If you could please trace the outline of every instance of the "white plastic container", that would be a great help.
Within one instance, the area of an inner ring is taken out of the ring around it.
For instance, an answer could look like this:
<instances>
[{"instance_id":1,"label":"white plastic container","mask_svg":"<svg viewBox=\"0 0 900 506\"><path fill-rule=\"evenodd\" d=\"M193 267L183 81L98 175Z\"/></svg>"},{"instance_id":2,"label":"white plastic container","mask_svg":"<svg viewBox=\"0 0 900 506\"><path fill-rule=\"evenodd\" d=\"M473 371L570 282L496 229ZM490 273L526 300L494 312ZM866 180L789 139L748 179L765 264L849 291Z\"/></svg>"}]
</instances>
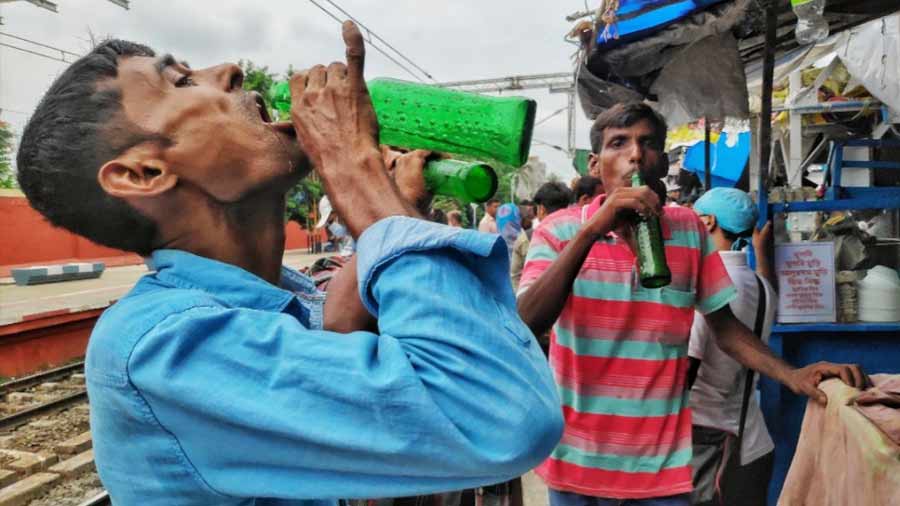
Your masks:
<instances>
[{"instance_id":1,"label":"white plastic container","mask_svg":"<svg viewBox=\"0 0 900 506\"><path fill-rule=\"evenodd\" d=\"M869 270L864 278L857 282L859 309L859 320L870 322L889 322L900 321L900 275L892 269L878 265Z\"/></svg>"}]
</instances>

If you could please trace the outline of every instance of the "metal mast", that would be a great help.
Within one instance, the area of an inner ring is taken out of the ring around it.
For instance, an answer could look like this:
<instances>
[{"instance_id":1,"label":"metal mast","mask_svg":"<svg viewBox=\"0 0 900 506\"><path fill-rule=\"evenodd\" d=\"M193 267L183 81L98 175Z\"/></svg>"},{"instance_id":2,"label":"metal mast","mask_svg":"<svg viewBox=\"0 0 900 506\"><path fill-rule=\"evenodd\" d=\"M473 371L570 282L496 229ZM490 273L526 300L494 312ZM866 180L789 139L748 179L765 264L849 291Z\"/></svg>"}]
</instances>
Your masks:
<instances>
[{"instance_id":1,"label":"metal mast","mask_svg":"<svg viewBox=\"0 0 900 506\"><path fill-rule=\"evenodd\" d=\"M568 97L567 111L568 117L567 146L567 153L571 158L575 154L575 97L574 78L572 72L520 75L497 78L439 83L435 86L477 93L499 93L510 91L547 88L550 93L566 93Z\"/></svg>"}]
</instances>

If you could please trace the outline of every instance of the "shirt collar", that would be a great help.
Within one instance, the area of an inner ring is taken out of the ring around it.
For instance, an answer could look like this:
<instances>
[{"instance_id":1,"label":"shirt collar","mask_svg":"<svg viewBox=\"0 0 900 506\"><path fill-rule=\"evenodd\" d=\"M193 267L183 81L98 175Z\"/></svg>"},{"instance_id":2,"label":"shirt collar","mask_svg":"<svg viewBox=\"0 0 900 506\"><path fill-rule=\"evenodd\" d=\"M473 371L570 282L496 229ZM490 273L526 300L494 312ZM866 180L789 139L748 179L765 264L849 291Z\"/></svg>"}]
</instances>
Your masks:
<instances>
[{"instance_id":1,"label":"shirt collar","mask_svg":"<svg viewBox=\"0 0 900 506\"><path fill-rule=\"evenodd\" d=\"M210 293L231 307L239 307L282 312L295 297L293 293L278 287L239 267L179 250L163 249L154 251L148 263L149 268L157 270L155 277L161 282L182 288L195 289Z\"/></svg>"},{"instance_id":2,"label":"shirt collar","mask_svg":"<svg viewBox=\"0 0 900 506\"><path fill-rule=\"evenodd\" d=\"M584 222L586 222L599 210L606 198L606 194L601 194L588 204L585 207L583 211ZM663 215L660 220L661 229L663 240L671 240L671 232L666 215L667 212L665 207L663 207ZM607 238L614 238L618 237L616 233L611 231L607 233Z\"/></svg>"}]
</instances>

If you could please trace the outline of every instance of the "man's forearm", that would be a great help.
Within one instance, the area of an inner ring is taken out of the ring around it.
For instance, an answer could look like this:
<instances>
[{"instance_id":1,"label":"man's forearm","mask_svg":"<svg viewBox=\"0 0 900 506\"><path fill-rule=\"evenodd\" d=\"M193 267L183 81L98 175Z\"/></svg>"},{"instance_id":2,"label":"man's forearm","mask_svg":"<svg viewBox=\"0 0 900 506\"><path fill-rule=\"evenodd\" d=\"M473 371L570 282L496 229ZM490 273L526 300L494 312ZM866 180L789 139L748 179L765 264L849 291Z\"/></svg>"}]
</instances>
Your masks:
<instances>
[{"instance_id":1,"label":"man's forearm","mask_svg":"<svg viewBox=\"0 0 900 506\"><path fill-rule=\"evenodd\" d=\"M348 333L360 330L377 332L377 321L363 305L359 297L357 265L357 256L354 255L329 282L327 290L328 294L324 307L323 329L336 332Z\"/></svg>"},{"instance_id":2,"label":"man's forearm","mask_svg":"<svg viewBox=\"0 0 900 506\"><path fill-rule=\"evenodd\" d=\"M725 307L705 316L708 324L715 334L718 346L726 353L741 364L773 379L783 384L787 384L789 380L789 373L794 369L778 356L749 329L733 315L729 307Z\"/></svg>"},{"instance_id":3,"label":"man's forearm","mask_svg":"<svg viewBox=\"0 0 900 506\"><path fill-rule=\"evenodd\" d=\"M539 336L547 332L556 320L564 307L572 288L573 283L591 247L596 239L584 230L581 230L566 246L555 261L540 276L518 299L517 304L518 311L522 319L535 335Z\"/></svg>"},{"instance_id":4,"label":"man's forearm","mask_svg":"<svg viewBox=\"0 0 900 506\"><path fill-rule=\"evenodd\" d=\"M335 210L350 231L357 240L364 230L381 219L391 216L404 216L419 217L418 211L403 198L396 185L387 174L380 152L376 149L349 150L342 158L328 159L317 171L325 184L328 195ZM361 178L359 174L367 174Z\"/></svg>"}]
</instances>

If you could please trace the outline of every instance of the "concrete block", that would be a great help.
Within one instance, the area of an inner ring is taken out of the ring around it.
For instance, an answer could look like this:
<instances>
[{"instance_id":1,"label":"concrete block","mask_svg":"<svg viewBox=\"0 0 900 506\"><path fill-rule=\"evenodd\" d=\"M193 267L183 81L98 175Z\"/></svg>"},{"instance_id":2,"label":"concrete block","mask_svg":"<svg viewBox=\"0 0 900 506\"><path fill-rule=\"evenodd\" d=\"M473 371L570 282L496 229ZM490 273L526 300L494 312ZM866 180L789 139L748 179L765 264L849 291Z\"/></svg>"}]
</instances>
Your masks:
<instances>
[{"instance_id":1,"label":"concrete block","mask_svg":"<svg viewBox=\"0 0 900 506\"><path fill-rule=\"evenodd\" d=\"M39 473L14 483L4 488L0 489L0 506L23 506L32 500L46 492L48 489L62 478L57 474L47 473Z\"/></svg>"},{"instance_id":2,"label":"concrete block","mask_svg":"<svg viewBox=\"0 0 900 506\"><path fill-rule=\"evenodd\" d=\"M7 395L7 401L12 404L24 404L33 402L35 397L34 394L22 392L12 392Z\"/></svg>"},{"instance_id":3,"label":"concrete block","mask_svg":"<svg viewBox=\"0 0 900 506\"><path fill-rule=\"evenodd\" d=\"M53 473L57 473L68 478L73 478L79 476L84 473L93 470L94 466L94 457L93 450L88 450L73 457L63 461L50 467L48 471Z\"/></svg>"},{"instance_id":4,"label":"concrete block","mask_svg":"<svg viewBox=\"0 0 900 506\"><path fill-rule=\"evenodd\" d=\"M70 381L74 383L80 384L84 384L85 382L85 375L81 373L75 373L70 376Z\"/></svg>"},{"instance_id":5,"label":"concrete block","mask_svg":"<svg viewBox=\"0 0 900 506\"><path fill-rule=\"evenodd\" d=\"M48 392L52 392L57 390L61 387L61 383L57 382L45 382L37 386L37 389L43 391Z\"/></svg>"},{"instance_id":6,"label":"concrete block","mask_svg":"<svg viewBox=\"0 0 900 506\"><path fill-rule=\"evenodd\" d=\"M44 471L49 467L58 462L58 457L55 455L0 449L0 453L16 459L3 466L8 470L15 471L19 476L24 477L40 471Z\"/></svg>"},{"instance_id":7,"label":"concrete block","mask_svg":"<svg viewBox=\"0 0 900 506\"><path fill-rule=\"evenodd\" d=\"M81 404L70 408L71 411L75 413L81 413L85 415L89 415L89 405L87 404Z\"/></svg>"},{"instance_id":8,"label":"concrete block","mask_svg":"<svg viewBox=\"0 0 900 506\"><path fill-rule=\"evenodd\" d=\"M18 475L13 471L0 469L0 489L7 486L18 480Z\"/></svg>"},{"instance_id":9,"label":"concrete block","mask_svg":"<svg viewBox=\"0 0 900 506\"><path fill-rule=\"evenodd\" d=\"M38 429L47 429L55 426L56 424L51 420L36 420L29 423L28 426Z\"/></svg>"},{"instance_id":10,"label":"concrete block","mask_svg":"<svg viewBox=\"0 0 900 506\"><path fill-rule=\"evenodd\" d=\"M85 432L73 437L58 444L55 448L56 454L69 455L79 453L92 448L92 440L90 431Z\"/></svg>"},{"instance_id":11,"label":"concrete block","mask_svg":"<svg viewBox=\"0 0 900 506\"><path fill-rule=\"evenodd\" d=\"M22 286L64 281L84 279L91 279L100 277L105 268L105 264L99 263L75 263L28 267L11 269L11 274L17 285Z\"/></svg>"}]
</instances>

